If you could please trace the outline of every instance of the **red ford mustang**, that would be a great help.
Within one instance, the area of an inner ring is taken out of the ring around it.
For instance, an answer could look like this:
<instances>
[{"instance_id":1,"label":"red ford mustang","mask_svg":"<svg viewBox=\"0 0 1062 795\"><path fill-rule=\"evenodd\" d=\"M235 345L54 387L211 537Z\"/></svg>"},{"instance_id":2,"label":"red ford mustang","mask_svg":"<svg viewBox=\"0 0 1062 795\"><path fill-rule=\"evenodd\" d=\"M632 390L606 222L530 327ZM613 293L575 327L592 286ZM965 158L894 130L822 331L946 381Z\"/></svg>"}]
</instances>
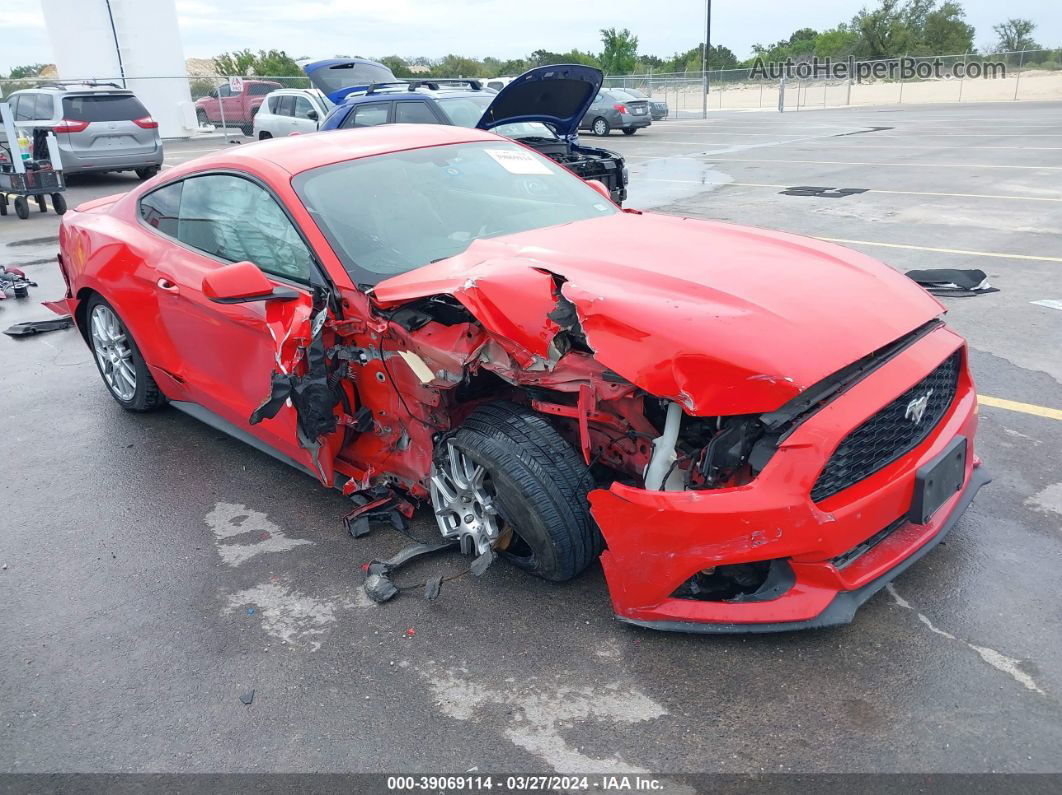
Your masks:
<instances>
[{"instance_id":1,"label":"red ford mustang","mask_svg":"<svg viewBox=\"0 0 1062 795\"><path fill-rule=\"evenodd\" d=\"M765 631L846 623L860 604L939 542L988 479L973 452L977 405L962 339L941 322L942 305L904 277L864 255L813 239L720 223L618 209L600 184L585 183L538 153L489 133L455 127L403 125L309 135L225 149L167 171L127 194L91 202L62 218L60 261L70 292L51 307L73 315L115 400L134 412L174 405L353 495L360 515L430 500L442 536L489 563L496 554L547 580L569 580L600 556L617 617L635 624L693 631Z\"/></svg>"}]
</instances>

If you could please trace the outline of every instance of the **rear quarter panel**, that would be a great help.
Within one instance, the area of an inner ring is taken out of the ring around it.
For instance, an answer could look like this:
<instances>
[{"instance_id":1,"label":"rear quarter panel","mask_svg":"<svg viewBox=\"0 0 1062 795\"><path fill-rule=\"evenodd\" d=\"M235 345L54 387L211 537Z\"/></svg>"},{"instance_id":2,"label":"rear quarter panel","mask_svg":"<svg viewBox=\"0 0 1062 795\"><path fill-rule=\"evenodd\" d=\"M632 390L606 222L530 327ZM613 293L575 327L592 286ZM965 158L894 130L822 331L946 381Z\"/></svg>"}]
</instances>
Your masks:
<instances>
[{"instance_id":1,"label":"rear quarter panel","mask_svg":"<svg viewBox=\"0 0 1062 795\"><path fill-rule=\"evenodd\" d=\"M64 215L61 222L59 242L63 269L73 297L73 314L83 334L87 334L85 304L92 292L100 294L118 313L148 363L173 371L174 354L159 326L159 291L156 286L159 275L151 263L161 260L168 242L142 229L136 221L121 217L115 210L123 205L113 203L116 196L82 205Z\"/></svg>"}]
</instances>

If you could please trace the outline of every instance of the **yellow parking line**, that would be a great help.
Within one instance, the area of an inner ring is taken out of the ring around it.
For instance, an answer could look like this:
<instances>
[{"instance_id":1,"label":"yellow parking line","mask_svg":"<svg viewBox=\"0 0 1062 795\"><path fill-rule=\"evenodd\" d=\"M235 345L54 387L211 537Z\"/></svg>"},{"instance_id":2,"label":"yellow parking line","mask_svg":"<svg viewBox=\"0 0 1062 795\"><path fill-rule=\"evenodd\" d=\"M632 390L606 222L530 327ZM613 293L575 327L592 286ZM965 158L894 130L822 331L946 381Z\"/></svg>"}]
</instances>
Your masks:
<instances>
[{"instance_id":1,"label":"yellow parking line","mask_svg":"<svg viewBox=\"0 0 1062 795\"><path fill-rule=\"evenodd\" d=\"M1062 263L1062 257L1054 257L979 251L919 246L915 245L831 238L815 236L819 240L844 244L874 246L961 255L1052 262Z\"/></svg>"},{"instance_id":2,"label":"yellow parking line","mask_svg":"<svg viewBox=\"0 0 1062 795\"><path fill-rule=\"evenodd\" d=\"M993 407L1062 421L1062 410L1042 406L983 395L978 395L978 404Z\"/></svg>"}]
</instances>

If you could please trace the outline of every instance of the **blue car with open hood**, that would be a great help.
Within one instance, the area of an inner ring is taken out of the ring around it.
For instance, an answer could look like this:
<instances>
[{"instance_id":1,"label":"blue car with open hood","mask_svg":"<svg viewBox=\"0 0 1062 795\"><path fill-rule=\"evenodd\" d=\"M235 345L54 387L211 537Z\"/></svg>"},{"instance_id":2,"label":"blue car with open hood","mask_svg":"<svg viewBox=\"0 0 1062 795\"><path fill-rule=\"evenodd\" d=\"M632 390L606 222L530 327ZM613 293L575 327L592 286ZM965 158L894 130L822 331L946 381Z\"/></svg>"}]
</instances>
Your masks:
<instances>
[{"instance_id":1,"label":"blue car with open hood","mask_svg":"<svg viewBox=\"0 0 1062 795\"><path fill-rule=\"evenodd\" d=\"M350 89L321 125L320 130L363 127L394 123L426 123L445 124L489 130L513 139L539 151L585 179L599 180L608 188L613 201L620 205L627 197L627 171L622 157L613 151L581 145L578 138L578 126L600 90L603 78L601 71L592 67L574 64L537 67L512 80L497 93L486 90L475 80L384 80L358 90Z\"/></svg>"}]
</instances>

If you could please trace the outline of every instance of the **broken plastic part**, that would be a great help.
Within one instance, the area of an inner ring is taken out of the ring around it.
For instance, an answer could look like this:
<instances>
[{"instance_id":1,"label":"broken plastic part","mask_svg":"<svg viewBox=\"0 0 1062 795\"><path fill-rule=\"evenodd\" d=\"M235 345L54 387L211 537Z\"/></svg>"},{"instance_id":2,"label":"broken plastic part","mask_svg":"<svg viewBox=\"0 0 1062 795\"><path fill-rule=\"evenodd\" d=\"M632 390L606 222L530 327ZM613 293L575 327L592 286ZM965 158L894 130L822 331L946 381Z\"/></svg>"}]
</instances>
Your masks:
<instances>
[{"instance_id":1,"label":"broken plastic part","mask_svg":"<svg viewBox=\"0 0 1062 795\"><path fill-rule=\"evenodd\" d=\"M653 440L653 453L645 475L645 490L655 491L661 488L676 459L675 447L678 438L682 414L682 410L678 403L670 402L668 406L663 434Z\"/></svg>"}]
</instances>

